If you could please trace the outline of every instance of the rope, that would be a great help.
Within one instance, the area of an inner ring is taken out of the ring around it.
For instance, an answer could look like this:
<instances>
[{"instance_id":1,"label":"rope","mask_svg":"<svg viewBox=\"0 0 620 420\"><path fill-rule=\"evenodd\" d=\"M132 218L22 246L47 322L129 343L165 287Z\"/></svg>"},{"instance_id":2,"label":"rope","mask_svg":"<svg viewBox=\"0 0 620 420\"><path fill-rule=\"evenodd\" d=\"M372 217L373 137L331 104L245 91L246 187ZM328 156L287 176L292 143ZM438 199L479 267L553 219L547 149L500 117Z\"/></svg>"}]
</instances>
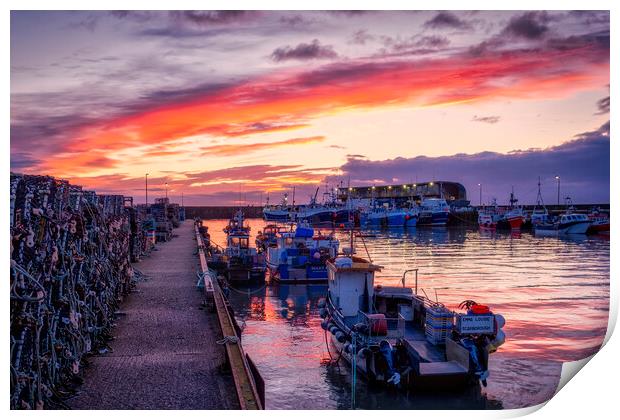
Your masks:
<instances>
[{"instance_id":1,"label":"rope","mask_svg":"<svg viewBox=\"0 0 620 420\"><path fill-rule=\"evenodd\" d=\"M215 342L218 344L224 345L227 344L236 344L239 342L239 338L236 336L226 336L222 339Z\"/></svg>"}]
</instances>

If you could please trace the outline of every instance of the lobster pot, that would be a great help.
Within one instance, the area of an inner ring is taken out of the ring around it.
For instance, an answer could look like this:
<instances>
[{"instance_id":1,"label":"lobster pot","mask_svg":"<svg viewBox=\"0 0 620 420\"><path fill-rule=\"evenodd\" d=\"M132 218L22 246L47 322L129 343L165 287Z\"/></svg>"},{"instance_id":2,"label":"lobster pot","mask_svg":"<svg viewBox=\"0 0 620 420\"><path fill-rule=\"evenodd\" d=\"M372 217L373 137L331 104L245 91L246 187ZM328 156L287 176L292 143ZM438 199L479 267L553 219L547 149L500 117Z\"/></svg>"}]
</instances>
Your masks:
<instances>
[{"instance_id":1,"label":"lobster pot","mask_svg":"<svg viewBox=\"0 0 620 420\"><path fill-rule=\"evenodd\" d=\"M443 307L430 307L426 309L425 332L427 340L428 341L433 344L443 344L452 330L454 322L454 314L450 311Z\"/></svg>"}]
</instances>

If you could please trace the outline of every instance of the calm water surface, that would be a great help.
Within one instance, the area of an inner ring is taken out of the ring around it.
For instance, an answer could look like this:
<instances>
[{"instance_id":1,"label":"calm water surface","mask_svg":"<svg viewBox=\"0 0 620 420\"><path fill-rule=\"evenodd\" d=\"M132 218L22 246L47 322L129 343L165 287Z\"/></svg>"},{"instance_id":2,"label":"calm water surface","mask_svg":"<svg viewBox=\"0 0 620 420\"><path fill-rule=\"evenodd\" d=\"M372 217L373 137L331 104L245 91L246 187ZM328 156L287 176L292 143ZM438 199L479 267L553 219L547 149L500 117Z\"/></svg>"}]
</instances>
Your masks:
<instances>
[{"instance_id":1,"label":"calm water surface","mask_svg":"<svg viewBox=\"0 0 620 420\"><path fill-rule=\"evenodd\" d=\"M507 341L496 354L491 355L489 387L458 394L431 395L400 392L368 387L363 381L356 381L355 407L371 409L496 408L516 408L534 405L549 399L556 389L563 361L579 360L596 352L605 336L608 318L610 249L608 237L537 238L530 234L490 233L455 228L366 230L364 242L374 262L385 267L376 277L375 284L399 285L403 270L419 268L419 286L433 299L437 296L442 303L454 310L462 300L471 299L491 306L492 310L505 316ZM233 290L230 297L239 322L243 327L243 347L256 363L266 383L266 408L271 409L347 409L352 407L352 372L342 361L334 363L330 356L337 356L331 347L329 352L316 305L318 300L326 295L327 285L282 285L275 283L260 288ZM206 222L214 242L224 245L226 220L210 220ZM265 225L261 219L249 219L253 235ZM358 238L356 245L358 255L366 256L363 243ZM347 232L337 232L342 244L348 240ZM407 282L413 286L413 276Z\"/></svg>"}]
</instances>

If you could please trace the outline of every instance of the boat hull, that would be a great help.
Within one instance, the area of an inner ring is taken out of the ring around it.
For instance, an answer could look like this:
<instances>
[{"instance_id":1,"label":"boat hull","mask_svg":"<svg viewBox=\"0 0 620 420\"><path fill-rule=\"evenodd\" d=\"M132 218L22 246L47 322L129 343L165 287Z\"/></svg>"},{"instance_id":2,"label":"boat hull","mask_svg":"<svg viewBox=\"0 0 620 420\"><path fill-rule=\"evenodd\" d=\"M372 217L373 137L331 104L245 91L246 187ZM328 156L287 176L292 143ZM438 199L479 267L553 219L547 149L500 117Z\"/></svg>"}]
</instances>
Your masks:
<instances>
[{"instance_id":1,"label":"boat hull","mask_svg":"<svg viewBox=\"0 0 620 420\"><path fill-rule=\"evenodd\" d=\"M314 265L310 264L303 267L291 267L285 264L273 265L275 264L267 264L267 268L271 279L281 283L326 283L328 279L327 269L325 265Z\"/></svg>"},{"instance_id":2,"label":"boat hull","mask_svg":"<svg viewBox=\"0 0 620 420\"><path fill-rule=\"evenodd\" d=\"M433 212L431 213L421 213L417 222L417 226L446 226L449 216L449 212Z\"/></svg>"},{"instance_id":3,"label":"boat hull","mask_svg":"<svg viewBox=\"0 0 620 420\"><path fill-rule=\"evenodd\" d=\"M577 221L577 222L555 225L537 225L535 228L535 233L539 235L550 235L567 234L586 234L590 226L590 222Z\"/></svg>"}]
</instances>

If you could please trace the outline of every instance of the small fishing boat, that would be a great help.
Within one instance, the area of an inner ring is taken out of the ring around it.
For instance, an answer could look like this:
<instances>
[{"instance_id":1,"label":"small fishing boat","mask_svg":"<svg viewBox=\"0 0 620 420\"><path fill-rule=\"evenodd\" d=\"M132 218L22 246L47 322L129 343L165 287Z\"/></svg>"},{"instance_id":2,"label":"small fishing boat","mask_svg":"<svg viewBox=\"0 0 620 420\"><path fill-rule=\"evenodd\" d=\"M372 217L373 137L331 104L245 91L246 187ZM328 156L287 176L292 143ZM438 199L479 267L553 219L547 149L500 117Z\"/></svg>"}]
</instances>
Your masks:
<instances>
[{"instance_id":1,"label":"small fishing boat","mask_svg":"<svg viewBox=\"0 0 620 420\"><path fill-rule=\"evenodd\" d=\"M289 194L285 193L282 200L280 204L276 205L269 205L269 200L267 200L267 203L263 209L263 217L265 221L284 222L282 223L291 222L295 220L295 214L291 207L288 204L288 195Z\"/></svg>"},{"instance_id":2,"label":"small fishing boat","mask_svg":"<svg viewBox=\"0 0 620 420\"><path fill-rule=\"evenodd\" d=\"M569 211L567 213L561 214L557 220L551 223L544 223L536 225L534 228L536 235L542 235L575 234L586 234L589 228L592 223L588 217L584 214L573 213Z\"/></svg>"},{"instance_id":3,"label":"small fishing boat","mask_svg":"<svg viewBox=\"0 0 620 420\"><path fill-rule=\"evenodd\" d=\"M271 278L281 282L323 282L327 281L326 261L338 254L339 242L332 234L324 235L319 232L316 236L313 228L305 222L299 222L295 227L288 231L277 232L276 245L267 248L266 264Z\"/></svg>"},{"instance_id":4,"label":"small fishing boat","mask_svg":"<svg viewBox=\"0 0 620 420\"><path fill-rule=\"evenodd\" d=\"M363 258L345 254L331 259L327 262L329 280L327 297L321 305L320 315L324 318L321 325L331 339L332 345L350 365L372 383L403 388L424 388L443 389L464 387L481 383L486 386L489 375L488 355L496 350L506 341L502 328L506 322L501 315L493 313L488 307L467 299L459 305L460 312L453 312L440 303L418 293L416 269L416 279L415 289L406 286L403 273L403 287L388 287L374 284L375 273L383 268Z\"/></svg>"},{"instance_id":5,"label":"small fishing boat","mask_svg":"<svg viewBox=\"0 0 620 420\"><path fill-rule=\"evenodd\" d=\"M414 226L416 225L417 217L412 215L407 209L403 209L392 207L386 202L383 206L374 207L363 213L362 222L365 226L372 227L403 227L407 225Z\"/></svg>"},{"instance_id":6,"label":"small fishing boat","mask_svg":"<svg viewBox=\"0 0 620 420\"><path fill-rule=\"evenodd\" d=\"M226 246L223 251L224 257L224 261L226 262L224 274L229 282L263 282L265 279L265 268L262 259L258 254L256 248L249 247L250 231L250 227L245 225L242 211L238 210L223 231L227 234L227 241Z\"/></svg>"},{"instance_id":7,"label":"small fishing boat","mask_svg":"<svg viewBox=\"0 0 620 420\"><path fill-rule=\"evenodd\" d=\"M591 233L595 234L609 232L610 230L610 224L609 215L605 213L601 212L601 209L595 208L588 214L588 218L592 223L588 229L587 233Z\"/></svg>"},{"instance_id":8,"label":"small fishing boat","mask_svg":"<svg viewBox=\"0 0 620 420\"><path fill-rule=\"evenodd\" d=\"M441 198L424 198L421 203L420 206L419 216L417 220L417 226L444 226L447 224L450 212L450 209L445 199Z\"/></svg>"},{"instance_id":9,"label":"small fishing boat","mask_svg":"<svg viewBox=\"0 0 620 420\"><path fill-rule=\"evenodd\" d=\"M478 225L481 230L488 230L495 231L497 226L494 216L495 216L493 212L483 210L478 213Z\"/></svg>"},{"instance_id":10,"label":"small fishing boat","mask_svg":"<svg viewBox=\"0 0 620 420\"><path fill-rule=\"evenodd\" d=\"M256 248L259 253L264 253L268 247L276 245L277 234L282 231L286 230L286 226L280 226L276 224L267 224L263 229L263 230L258 232L255 240Z\"/></svg>"},{"instance_id":11,"label":"small fishing boat","mask_svg":"<svg viewBox=\"0 0 620 420\"><path fill-rule=\"evenodd\" d=\"M503 214L499 215L496 220L497 224L497 229L509 229L513 231L520 231L525 221L524 213L522 208L514 205L519 201L514 194L513 190L510 195L510 207Z\"/></svg>"}]
</instances>

